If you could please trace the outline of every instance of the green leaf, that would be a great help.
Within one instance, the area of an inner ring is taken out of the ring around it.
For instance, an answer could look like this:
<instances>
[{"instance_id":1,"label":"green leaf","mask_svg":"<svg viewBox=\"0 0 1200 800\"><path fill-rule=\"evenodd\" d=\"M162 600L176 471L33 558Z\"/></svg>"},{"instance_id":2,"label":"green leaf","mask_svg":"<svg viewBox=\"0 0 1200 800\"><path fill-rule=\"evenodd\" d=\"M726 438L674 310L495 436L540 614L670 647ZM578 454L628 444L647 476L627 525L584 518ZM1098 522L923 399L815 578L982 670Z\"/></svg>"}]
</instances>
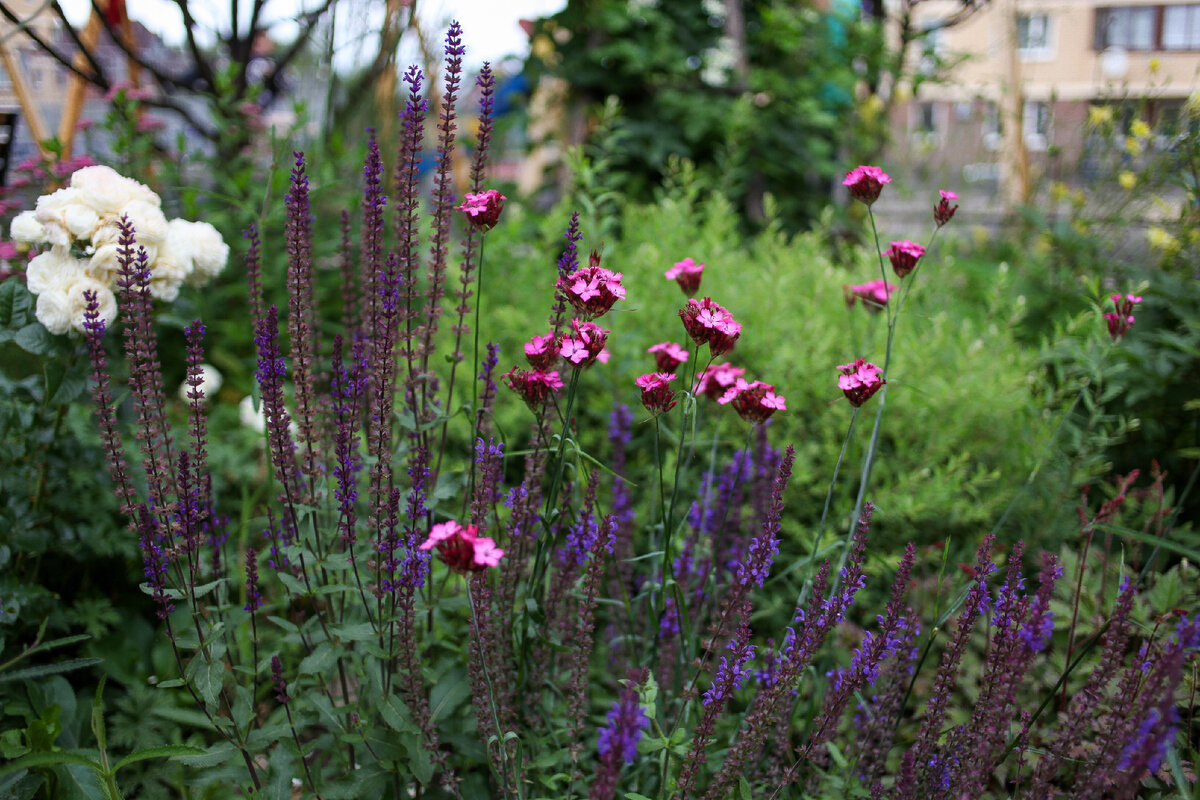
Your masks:
<instances>
[{"instance_id":1,"label":"green leaf","mask_svg":"<svg viewBox=\"0 0 1200 800\"><path fill-rule=\"evenodd\" d=\"M222 687L225 668L224 661L208 661L201 653L192 659L187 668L187 676L193 683L196 689L208 708L214 708Z\"/></svg>"},{"instance_id":2,"label":"green leaf","mask_svg":"<svg viewBox=\"0 0 1200 800\"><path fill-rule=\"evenodd\" d=\"M44 355L53 345L53 338L41 323L35 322L24 326L16 332L13 340L22 350L33 355Z\"/></svg>"},{"instance_id":3,"label":"green leaf","mask_svg":"<svg viewBox=\"0 0 1200 800\"><path fill-rule=\"evenodd\" d=\"M1179 606L1185 595L1185 590L1177 569L1173 569L1165 573L1159 575L1145 596L1157 613L1164 614Z\"/></svg>"},{"instance_id":4,"label":"green leaf","mask_svg":"<svg viewBox=\"0 0 1200 800\"><path fill-rule=\"evenodd\" d=\"M103 659L95 657L79 658L53 664L33 666L5 673L0 673L0 683L29 679L38 679L46 676L64 673L88 667L102 662Z\"/></svg>"},{"instance_id":5,"label":"green leaf","mask_svg":"<svg viewBox=\"0 0 1200 800\"><path fill-rule=\"evenodd\" d=\"M20 279L14 277L0 284L0 326L7 328L18 328L26 325L29 321L30 312L33 306L32 295Z\"/></svg>"},{"instance_id":6,"label":"green leaf","mask_svg":"<svg viewBox=\"0 0 1200 800\"><path fill-rule=\"evenodd\" d=\"M27 755L10 762L0 768L0 777L33 767L66 764L74 764L88 767L102 773L103 767L98 761L78 753L64 750L65 751L40 752Z\"/></svg>"},{"instance_id":7,"label":"green leaf","mask_svg":"<svg viewBox=\"0 0 1200 800\"><path fill-rule=\"evenodd\" d=\"M113 773L128 765L140 761L157 758L169 758L183 756L190 756L199 757L207 754L203 749L185 745L163 745L139 750L118 761L112 768Z\"/></svg>"},{"instance_id":8,"label":"green leaf","mask_svg":"<svg viewBox=\"0 0 1200 800\"><path fill-rule=\"evenodd\" d=\"M410 712L406 705L394 697L388 697L377 707L383 721L390 729L399 733L419 733L419 729L412 720Z\"/></svg>"},{"instance_id":9,"label":"green leaf","mask_svg":"<svg viewBox=\"0 0 1200 800\"><path fill-rule=\"evenodd\" d=\"M321 642L314 651L300 662L298 669L298 675L322 675L336 663L337 657L337 651L327 642Z\"/></svg>"},{"instance_id":10,"label":"green leaf","mask_svg":"<svg viewBox=\"0 0 1200 800\"><path fill-rule=\"evenodd\" d=\"M652 800L652 799L641 794L633 792L627 792L624 796L626 800Z\"/></svg>"},{"instance_id":11,"label":"green leaf","mask_svg":"<svg viewBox=\"0 0 1200 800\"><path fill-rule=\"evenodd\" d=\"M201 751L197 754L193 755L180 754L178 757L180 762L188 766L200 768L213 766L229 762L237 756L237 750L233 745L227 742L222 742L212 746L206 751Z\"/></svg>"},{"instance_id":12,"label":"green leaf","mask_svg":"<svg viewBox=\"0 0 1200 800\"><path fill-rule=\"evenodd\" d=\"M434 773L433 763L429 751L425 746L419 735L409 734L402 737L407 752L408 760L407 765L416 779L423 785L428 785L432 778Z\"/></svg>"}]
</instances>

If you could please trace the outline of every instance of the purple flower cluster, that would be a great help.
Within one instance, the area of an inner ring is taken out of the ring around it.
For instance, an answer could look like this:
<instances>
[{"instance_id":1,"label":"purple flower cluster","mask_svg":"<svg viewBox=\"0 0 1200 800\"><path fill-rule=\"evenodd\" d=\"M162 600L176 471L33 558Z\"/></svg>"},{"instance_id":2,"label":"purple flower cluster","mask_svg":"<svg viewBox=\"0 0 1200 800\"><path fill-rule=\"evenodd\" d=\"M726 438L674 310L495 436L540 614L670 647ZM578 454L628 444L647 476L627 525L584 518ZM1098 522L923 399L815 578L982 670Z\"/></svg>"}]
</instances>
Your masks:
<instances>
[{"instance_id":1,"label":"purple flower cluster","mask_svg":"<svg viewBox=\"0 0 1200 800\"><path fill-rule=\"evenodd\" d=\"M650 727L650 721L641 707L636 686L627 686L621 693L607 714L607 725L599 730L597 750L602 759L612 754L618 756L626 764L632 764L636 758L637 745L644 731Z\"/></svg>"}]
</instances>

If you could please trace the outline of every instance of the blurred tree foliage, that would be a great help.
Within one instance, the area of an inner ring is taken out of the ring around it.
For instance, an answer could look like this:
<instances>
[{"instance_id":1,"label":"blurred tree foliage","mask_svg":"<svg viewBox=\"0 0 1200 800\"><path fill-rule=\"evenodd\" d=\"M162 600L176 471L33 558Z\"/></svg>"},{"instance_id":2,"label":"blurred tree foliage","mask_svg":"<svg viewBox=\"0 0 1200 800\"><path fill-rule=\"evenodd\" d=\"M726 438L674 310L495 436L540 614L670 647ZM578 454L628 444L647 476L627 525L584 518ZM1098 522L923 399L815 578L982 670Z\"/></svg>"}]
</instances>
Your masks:
<instances>
[{"instance_id":1,"label":"blurred tree foliage","mask_svg":"<svg viewBox=\"0 0 1200 800\"><path fill-rule=\"evenodd\" d=\"M864 75L878 74L886 54L877 23L862 21L858 5L835 2L830 12L819 12L810 3L783 0L570 0L562 12L537 21L527 71L533 85L558 77L567 85L567 100L561 127L572 144L587 143L604 100L615 96L622 107L618 130L622 142L613 168L620 183L613 188L635 199L648 199L660 182L669 156L684 156L733 200L745 220L762 222L765 195L774 195L785 226L796 230L815 218L856 152L867 149L879 135L877 117L856 112L856 91Z\"/></svg>"}]
</instances>

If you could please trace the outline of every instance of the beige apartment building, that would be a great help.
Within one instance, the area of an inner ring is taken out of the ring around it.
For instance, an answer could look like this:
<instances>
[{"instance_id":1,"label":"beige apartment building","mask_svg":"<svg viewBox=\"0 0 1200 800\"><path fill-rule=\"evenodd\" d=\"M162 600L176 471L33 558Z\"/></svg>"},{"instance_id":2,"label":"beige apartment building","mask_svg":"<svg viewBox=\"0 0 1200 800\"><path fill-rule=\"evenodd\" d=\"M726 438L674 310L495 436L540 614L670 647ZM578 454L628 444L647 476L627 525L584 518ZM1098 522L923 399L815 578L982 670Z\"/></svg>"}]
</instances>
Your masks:
<instances>
[{"instance_id":1,"label":"beige apartment building","mask_svg":"<svg viewBox=\"0 0 1200 800\"><path fill-rule=\"evenodd\" d=\"M1075 183L1088 181L1096 140L1086 127L1089 105L1112 105L1118 134L1140 113L1150 124L1166 131L1177 122L1185 101L1200 85L1200 2L1146 0L994 0L958 26L936 30L937 22L962 7L957 1L930 0L913 8L918 27L934 30L916 46L910 62L929 74L943 64L941 80L928 80L896 108L896 153L928 178L990 184L1016 200L1040 173Z\"/></svg>"}]
</instances>

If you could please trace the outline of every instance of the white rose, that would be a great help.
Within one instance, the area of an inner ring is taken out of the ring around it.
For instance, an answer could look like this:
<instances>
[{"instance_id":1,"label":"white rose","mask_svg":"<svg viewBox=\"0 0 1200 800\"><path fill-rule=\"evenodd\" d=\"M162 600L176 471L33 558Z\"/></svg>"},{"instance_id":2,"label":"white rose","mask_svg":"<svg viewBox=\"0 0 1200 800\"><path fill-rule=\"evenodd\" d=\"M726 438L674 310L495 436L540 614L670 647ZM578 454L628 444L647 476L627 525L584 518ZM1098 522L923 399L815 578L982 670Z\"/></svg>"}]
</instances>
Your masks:
<instances>
[{"instance_id":1,"label":"white rose","mask_svg":"<svg viewBox=\"0 0 1200 800\"><path fill-rule=\"evenodd\" d=\"M96 280L109 286L115 286L121 275L121 267L119 259L119 247L115 244L106 244L102 246L97 247L87 263L86 271L89 276ZM147 263L154 264L158 253L158 249L151 245L144 248L147 252Z\"/></svg>"},{"instance_id":2,"label":"white rose","mask_svg":"<svg viewBox=\"0 0 1200 800\"><path fill-rule=\"evenodd\" d=\"M68 246L72 239L65 222L66 212L69 207L78 203L78 191L72 188L65 188L37 198L35 214L36 218L45 228L47 240L54 246Z\"/></svg>"},{"instance_id":3,"label":"white rose","mask_svg":"<svg viewBox=\"0 0 1200 800\"><path fill-rule=\"evenodd\" d=\"M178 239L170 233L158 251L155 263L155 269L164 264L164 269L170 272L182 274L184 280L191 282L193 275L194 263L189 253L185 250L181 250L178 246Z\"/></svg>"},{"instance_id":4,"label":"white rose","mask_svg":"<svg viewBox=\"0 0 1200 800\"><path fill-rule=\"evenodd\" d=\"M223 270L226 265L230 249L217 229L207 222L192 222L181 219L170 220L168 228L168 240L172 249L189 257L194 268L190 272L189 282L197 285L205 283Z\"/></svg>"},{"instance_id":5,"label":"white rose","mask_svg":"<svg viewBox=\"0 0 1200 800\"><path fill-rule=\"evenodd\" d=\"M157 299L167 302L173 302L178 296L181 285L186 277L186 273L181 265L161 258L156 260L151 268L149 288L151 295Z\"/></svg>"},{"instance_id":6,"label":"white rose","mask_svg":"<svg viewBox=\"0 0 1200 800\"><path fill-rule=\"evenodd\" d=\"M89 206L82 203L73 203L64 210L63 223L70 234L75 238L81 240L90 239L100 221L99 215Z\"/></svg>"},{"instance_id":7,"label":"white rose","mask_svg":"<svg viewBox=\"0 0 1200 800\"><path fill-rule=\"evenodd\" d=\"M55 286L38 295L35 313L37 320L52 334L56 335L65 333L70 329L72 318L67 288L63 286Z\"/></svg>"},{"instance_id":8,"label":"white rose","mask_svg":"<svg viewBox=\"0 0 1200 800\"><path fill-rule=\"evenodd\" d=\"M114 245L118 244L120 236L120 229L117 223L119 218L113 214L106 214L101 217L99 225L95 228L91 238L91 242L94 247L98 249L103 246L108 245Z\"/></svg>"},{"instance_id":9,"label":"white rose","mask_svg":"<svg viewBox=\"0 0 1200 800\"><path fill-rule=\"evenodd\" d=\"M71 180L71 187L77 189L83 202L90 206L100 215L119 213L126 205L133 201L143 202L156 206L161 204L160 198L147 187L138 182L122 176L108 166L93 166L80 169L73 174Z\"/></svg>"},{"instance_id":10,"label":"white rose","mask_svg":"<svg viewBox=\"0 0 1200 800\"><path fill-rule=\"evenodd\" d=\"M135 238L139 245L145 246L152 245L160 245L167 236L168 230L167 220L158 206L139 200L134 200L125 205L121 211L121 216L127 216L134 229Z\"/></svg>"},{"instance_id":11,"label":"white rose","mask_svg":"<svg viewBox=\"0 0 1200 800\"><path fill-rule=\"evenodd\" d=\"M260 434L264 433L266 429L266 421L261 404L258 411L254 410L253 396L246 396L239 404L239 420L242 425Z\"/></svg>"},{"instance_id":12,"label":"white rose","mask_svg":"<svg viewBox=\"0 0 1200 800\"><path fill-rule=\"evenodd\" d=\"M30 210L22 212L13 219L10 230L12 239L18 242L27 244L41 242L47 240L47 233L42 223L37 220L35 211Z\"/></svg>"},{"instance_id":13,"label":"white rose","mask_svg":"<svg viewBox=\"0 0 1200 800\"><path fill-rule=\"evenodd\" d=\"M70 255L66 248L56 247L31 259L26 268L26 285L30 292L39 295L57 288L66 289L83 274L84 264Z\"/></svg>"},{"instance_id":14,"label":"white rose","mask_svg":"<svg viewBox=\"0 0 1200 800\"><path fill-rule=\"evenodd\" d=\"M84 291L91 291L96 293L98 317L104 320L106 328L110 326L117 314L117 305L114 293L106 286L86 276L82 276L70 286L67 294L68 306L71 317L70 324L77 330L83 332L87 301L84 295Z\"/></svg>"},{"instance_id":15,"label":"white rose","mask_svg":"<svg viewBox=\"0 0 1200 800\"><path fill-rule=\"evenodd\" d=\"M213 366L207 363L201 363L200 370L201 383L199 387L206 401L215 395L223 383L223 378L220 372ZM179 397L186 403L190 403L189 392L192 388L186 380L179 386Z\"/></svg>"}]
</instances>

